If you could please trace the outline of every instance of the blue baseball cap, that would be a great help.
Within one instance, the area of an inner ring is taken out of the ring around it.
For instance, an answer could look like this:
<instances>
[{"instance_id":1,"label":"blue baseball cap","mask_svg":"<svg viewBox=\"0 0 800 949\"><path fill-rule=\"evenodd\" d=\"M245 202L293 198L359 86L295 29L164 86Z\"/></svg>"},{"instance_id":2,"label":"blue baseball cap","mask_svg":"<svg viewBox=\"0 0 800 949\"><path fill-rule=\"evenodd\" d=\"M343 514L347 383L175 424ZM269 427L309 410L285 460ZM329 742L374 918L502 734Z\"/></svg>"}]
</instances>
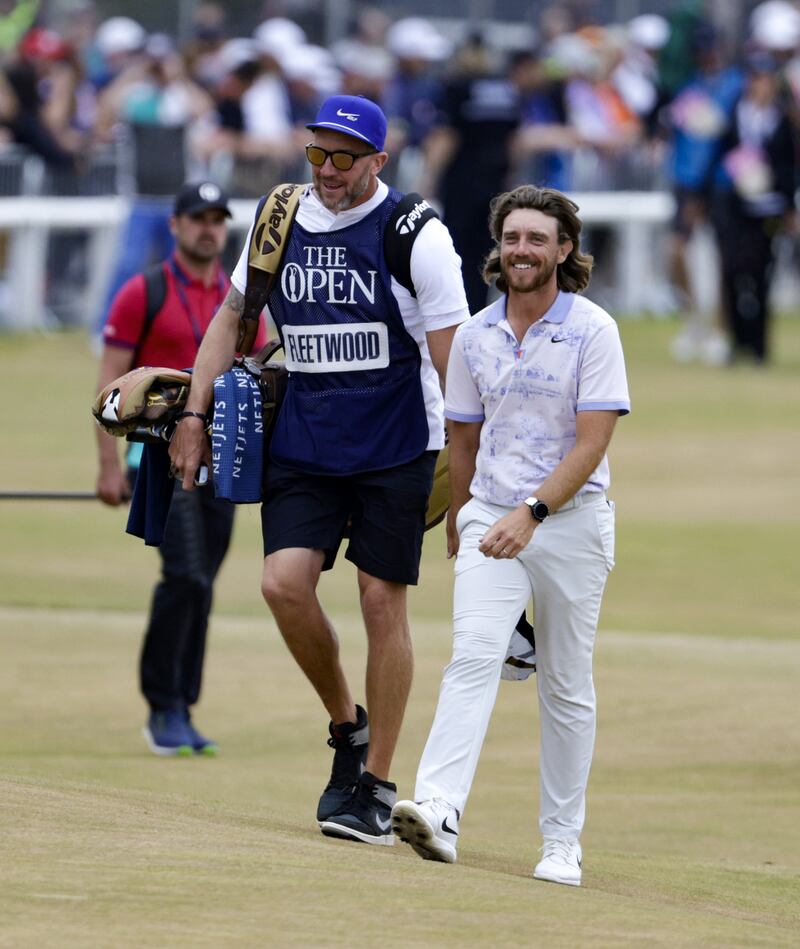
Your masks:
<instances>
[{"instance_id":1,"label":"blue baseball cap","mask_svg":"<svg viewBox=\"0 0 800 949\"><path fill-rule=\"evenodd\" d=\"M305 127L313 131L318 128L326 128L356 137L370 144L378 151L383 151L387 128L387 119L380 107L372 101L362 96L337 95L329 98L321 105L316 120Z\"/></svg>"}]
</instances>

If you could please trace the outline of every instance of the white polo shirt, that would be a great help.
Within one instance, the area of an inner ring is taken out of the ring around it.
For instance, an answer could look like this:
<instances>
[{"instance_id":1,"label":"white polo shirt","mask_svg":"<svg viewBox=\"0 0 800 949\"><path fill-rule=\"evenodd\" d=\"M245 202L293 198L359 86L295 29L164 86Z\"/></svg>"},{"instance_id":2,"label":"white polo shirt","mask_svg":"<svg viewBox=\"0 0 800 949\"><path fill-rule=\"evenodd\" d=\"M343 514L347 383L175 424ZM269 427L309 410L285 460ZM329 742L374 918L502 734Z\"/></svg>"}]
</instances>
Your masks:
<instances>
[{"instance_id":1,"label":"white polo shirt","mask_svg":"<svg viewBox=\"0 0 800 949\"><path fill-rule=\"evenodd\" d=\"M441 449L444 444L443 401L438 375L432 363L427 345L426 332L442 329L461 323L469 317L461 270L461 260L456 252L449 232L439 219L431 219L421 230L413 245L410 260L410 271L416 298L392 276L391 291L397 302L405 328L419 346L422 361L420 374L430 433L428 450ZM311 233L326 233L343 229L362 219L380 205L388 196L388 186L379 180L376 192L367 202L337 213L325 208L310 184L301 196L296 221ZM248 252L252 229L251 225L241 255L231 276L232 285L243 294L246 288Z\"/></svg>"},{"instance_id":2,"label":"white polo shirt","mask_svg":"<svg viewBox=\"0 0 800 949\"><path fill-rule=\"evenodd\" d=\"M631 411L623 354L617 323L603 309L579 295L560 292L550 309L528 329L520 346L506 317L506 295L459 326L450 355L446 382L445 417L456 421L483 422L471 495L488 503L516 506L539 487L575 445L577 412L609 409L623 415ZM606 456L577 493L605 491L611 482Z\"/></svg>"}]
</instances>

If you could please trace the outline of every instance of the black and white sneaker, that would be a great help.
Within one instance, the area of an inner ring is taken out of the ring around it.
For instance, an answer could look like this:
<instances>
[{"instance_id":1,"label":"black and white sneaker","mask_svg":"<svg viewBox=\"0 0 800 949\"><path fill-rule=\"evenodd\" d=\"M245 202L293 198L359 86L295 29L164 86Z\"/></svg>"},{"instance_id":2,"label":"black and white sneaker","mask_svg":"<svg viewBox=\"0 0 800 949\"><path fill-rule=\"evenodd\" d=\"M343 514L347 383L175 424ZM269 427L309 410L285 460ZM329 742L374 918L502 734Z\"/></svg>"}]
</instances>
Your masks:
<instances>
[{"instance_id":1,"label":"black and white sneaker","mask_svg":"<svg viewBox=\"0 0 800 949\"><path fill-rule=\"evenodd\" d=\"M394 839L391 829L391 812L397 798L395 784L378 779L366 770L360 777L355 795L333 815L320 823L321 832L328 836L378 845L394 845Z\"/></svg>"},{"instance_id":2,"label":"black and white sneaker","mask_svg":"<svg viewBox=\"0 0 800 949\"><path fill-rule=\"evenodd\" d=\"M364 708L357 706L357 723L346 723L337 725L330 723L328 745L334 749L334 757L330 779L319 800L316 817L320 823L330 817L354 796L367 757L369 734L367 714Z\"/></svg>"},{"instance_id":3,"label":"black and white sneaker","mask_svg":"<svg viewBox=\"0 0 800 949\"><path fill-rule=\"evenodd\" d=\"M410 844L414 851L424 859L450 863L455 863L457 858L456 849L458 834L459 811L443 799L434 799L422 802L399 801L392 810L392 827L395 834L403 842Z\"/></svg>"}]
</instances>

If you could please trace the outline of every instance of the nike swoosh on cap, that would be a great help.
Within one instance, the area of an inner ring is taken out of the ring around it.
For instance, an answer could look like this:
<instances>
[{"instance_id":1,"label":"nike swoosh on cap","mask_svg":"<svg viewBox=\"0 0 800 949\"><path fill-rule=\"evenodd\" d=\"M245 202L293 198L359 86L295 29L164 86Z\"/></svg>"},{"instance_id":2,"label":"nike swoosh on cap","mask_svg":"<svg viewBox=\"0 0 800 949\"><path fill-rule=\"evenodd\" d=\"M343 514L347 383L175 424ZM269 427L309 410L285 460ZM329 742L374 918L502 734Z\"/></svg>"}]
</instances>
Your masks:
<instances>
[{"instance_id":1,"label":"nike swoosh on cap","mask_svg":"<svg viewBox=\"0 0 800 949\"><path fill-rule=\"evenodd\" d=\"M340 117L346 118L351 121L355 122L359 118L359 114L346 113L338 109L336 114Z\"/></svg>"}]
</instances>

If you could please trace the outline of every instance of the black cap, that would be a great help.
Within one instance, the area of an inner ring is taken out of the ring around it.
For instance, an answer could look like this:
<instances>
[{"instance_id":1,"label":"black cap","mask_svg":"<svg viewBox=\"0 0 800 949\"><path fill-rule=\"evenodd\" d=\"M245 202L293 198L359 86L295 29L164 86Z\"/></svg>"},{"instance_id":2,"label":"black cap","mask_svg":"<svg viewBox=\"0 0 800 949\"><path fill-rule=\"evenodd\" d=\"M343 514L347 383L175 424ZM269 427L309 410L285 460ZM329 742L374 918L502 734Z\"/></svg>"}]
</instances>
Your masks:
<instances>
[{"instance_id":1,"label":"black cap","mask_svg":"<svg viewBox=\"0 0 800 949\"><path fill-rule=\"evenodd\" d=\"M176 195L173 212L176 216L183 214L194 215L210 209L222 209L228 218L232 216L228 206L228 198L224 191L215 183L210 181L185 183Z\"/></svg>"}]
</instances>

